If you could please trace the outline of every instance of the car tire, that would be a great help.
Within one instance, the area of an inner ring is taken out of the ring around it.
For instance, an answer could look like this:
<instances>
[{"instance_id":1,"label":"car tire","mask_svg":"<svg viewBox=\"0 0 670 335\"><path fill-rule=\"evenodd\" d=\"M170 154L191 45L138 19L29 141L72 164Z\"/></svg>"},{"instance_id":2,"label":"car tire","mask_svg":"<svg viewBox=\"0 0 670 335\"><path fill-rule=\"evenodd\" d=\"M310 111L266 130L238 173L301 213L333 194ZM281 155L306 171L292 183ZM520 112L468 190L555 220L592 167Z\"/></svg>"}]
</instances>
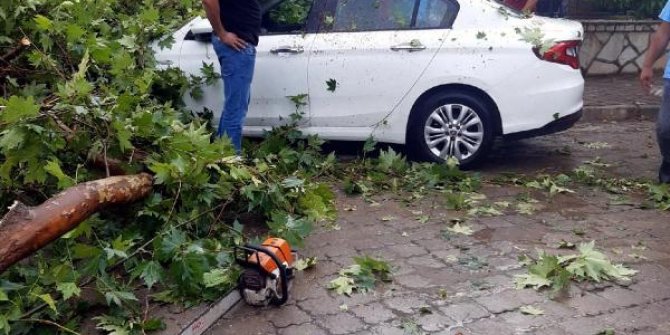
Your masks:
<instances>
[{"instance_id":1,"label":"car tire","mask_svg":"<svg viewBox=\"0 0 670 335\"><path fill-rule=\"evenodd\" d=\"M455 91L437 92L416 105L410 117L406 136L409 153L417 160L433 162L443 162L449 157L455 157L459 160L461 169L470 169L477 166L488 154L493 144L495 135L495 119L492 113L497 113L480 97L467 92Z\"/></svg>"}]
</instances>

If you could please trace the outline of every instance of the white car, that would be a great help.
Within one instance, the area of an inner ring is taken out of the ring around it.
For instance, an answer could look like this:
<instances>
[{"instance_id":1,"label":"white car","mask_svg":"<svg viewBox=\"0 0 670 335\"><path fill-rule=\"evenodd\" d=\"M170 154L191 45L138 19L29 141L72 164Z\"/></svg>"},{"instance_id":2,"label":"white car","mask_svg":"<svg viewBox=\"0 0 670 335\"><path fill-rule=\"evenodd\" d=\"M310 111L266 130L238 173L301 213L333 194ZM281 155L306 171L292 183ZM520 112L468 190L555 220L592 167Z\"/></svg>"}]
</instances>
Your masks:
<instances>
[{"instance_id":1,"label":"white car","mask_svg":"<svg viewBox=\"0 0 670 335\"><path fill-rule=\"evenodd\" d=\"M528 137L564 130L573 125L581 116L584 84L577 52L583 38L583 28L579 22L534 16L528 17L497 2L486 0L269 0L264 2L263 29L257 49L257 62L252 87L252 98L244 129L246 136L261 136L264 131L285 121L296 111L296 105L287 97L306 94L308 105L301 107L305 115L301 130L306 134L316 134L327 140L364 141L372 135L377 141L407 145L409 155L420 160L441 161L448 157L457 157L465 167L480 162L491 148L495 137ZM210 40L212 29L207 19L196 18L174 33L175 42L170 49L156 49L157 61L165 66L177 66L188 74L201 75L202 62L220 67ZM218 124L223 104L222 81L204 88L204 98L196 100L186 95L186 105L195 112L207 108L214 112L214 123Z\"/></svg>"}]
</instances>

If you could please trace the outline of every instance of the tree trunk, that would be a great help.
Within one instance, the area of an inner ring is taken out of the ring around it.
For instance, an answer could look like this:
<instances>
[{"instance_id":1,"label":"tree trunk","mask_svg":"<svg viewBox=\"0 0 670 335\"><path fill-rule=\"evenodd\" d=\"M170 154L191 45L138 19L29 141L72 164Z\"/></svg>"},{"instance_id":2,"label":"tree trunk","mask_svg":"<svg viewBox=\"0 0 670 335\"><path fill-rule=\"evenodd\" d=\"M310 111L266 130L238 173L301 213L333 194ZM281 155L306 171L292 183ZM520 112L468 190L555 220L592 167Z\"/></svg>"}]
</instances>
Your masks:
<instances>
[{"instance_id":1,"label":"tree trunk","mask_svg":"<svg viewBox=\"0 0 670 335\"><path fill-rule=\"evenodd\" d=\"M0 221L0 273L4 272L7 268L45 246L74 228L80 223L96 212L108 205L131 203L147 196L152 189L152 176L145 173L135 175L119 176L78 184L60 193L38 206L34 207L29 207L18 201L11 206L8 213Z\"/></svg>"}]
</instances>

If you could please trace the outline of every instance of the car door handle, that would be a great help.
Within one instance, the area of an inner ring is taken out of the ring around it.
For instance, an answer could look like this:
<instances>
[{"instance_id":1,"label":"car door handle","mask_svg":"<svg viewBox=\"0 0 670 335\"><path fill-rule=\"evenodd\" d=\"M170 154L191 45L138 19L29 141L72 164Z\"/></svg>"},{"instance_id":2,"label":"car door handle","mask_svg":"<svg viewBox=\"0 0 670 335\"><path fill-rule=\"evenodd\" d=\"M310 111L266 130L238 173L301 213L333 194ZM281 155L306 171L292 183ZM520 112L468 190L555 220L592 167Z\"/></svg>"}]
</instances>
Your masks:
<instances>
[{"instance_id":1,"label":"car door handle","mask_svg":"<svg viewBox=\"0 0 670 335\"><path fill-rule=\"evenodd\" d=\"M408 52L421 51L427 49L427 47L419 42L417 41L411 41L413 42L401 44L390 47L391 51L410 51Z\"/></svg>"},{"instance_id":2,"label":"car door handle","mask_svg":"<svg viewBox=\"0 0 670 335\"><path fill-rule=\"evenodd\" d=\"M304 48L300 46L292 46L294 47L288 46L283 46L275 48L274 48L269 51L273 54L287 54L285 53L294 54L299 54L304 53Z\"/></svg>"}]
</instances>

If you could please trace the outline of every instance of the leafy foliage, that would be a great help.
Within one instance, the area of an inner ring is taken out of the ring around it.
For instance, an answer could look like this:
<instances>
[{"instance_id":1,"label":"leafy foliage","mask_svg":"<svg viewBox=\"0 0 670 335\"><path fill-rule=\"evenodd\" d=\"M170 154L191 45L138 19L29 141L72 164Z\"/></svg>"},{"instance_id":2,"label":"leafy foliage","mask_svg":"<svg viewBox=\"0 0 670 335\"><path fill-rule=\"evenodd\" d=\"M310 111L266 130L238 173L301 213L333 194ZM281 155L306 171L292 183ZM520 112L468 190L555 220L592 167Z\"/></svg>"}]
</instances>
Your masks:
<instances>
[{"instance_id":1,"label":"leafy foliage","mask_svg":"<svg viewBox=\"0 0 670 335\"><path fill-rule=\"evenodd\" d=\"M373 290L378 282L391 282L391 268L389 264L383 260L368 256L354 257L354 264L344 269L340 270L338 277L329 283L328 288L336 291L337 294L344 295L351 295L355 291L363 293Z\"/></svg>"},{"instance_id":2,"label":"leafy foliage","mask_svg":"<svg viewBox=\"0 0 670 335\"><path fill-rule=\"evenodd\" d=\"M0 63L0 206L6 208L15 198L35 206L60 190L81 182L106 177L106 168L95 167L94 161L116 162L127 173L149 171L155 175L153 193L142 203L100 212L26 261L14 266L0 276L0 334L53 334L66 329L76 332L84 320L94 319L101 331L114 334L138 334L163 327L161 321L145 317L143 295L154 301L189 305L216 298L234 286L240 271L231 263L230 248L249 239L238 220L249 211L268 221L268 231L299 245L317 221L334 219L333 194L327 185L312 182L312 177L333 171L334 157L321 155L321 140L314 136L303 139L296 127L301 118L298 112L287 124L268 133L268 139L257 145L248 161L238 161L228 140L212 137L212 128L206 120L182 110L182 98L186 93L198 99L200 85L208 85L220 80L212 64L203 64L200 76L185 77L178 69L157 70L151 47L168 47L174 40L162 37L202 11L200 0L134 1L108 0L102 1L10 0L0 3L0 49L13 49L19 39L27 38L32 44L8 64ZM297 110L306 103L307 96L292 97Z\"/></svg>"},{"instance_id":3,"label":"leafy foliage","mask_svg":"<svg viewBox=\"0 0 670 335\"><path fill-rule=\"evenodd\" d=\"M524 258L523 261L529 265L529 273L516 276L516 284L519 289L527 287L538 289L545 287L550 287L555 290L559 290L568 286L570 280L599 282L603 280L627 280L638 272L627 268L619 264L612 264L610 260L603 254L595 249L595 242L581 244L578 248L579 254L563 256L556 256L541 252L537 260L533 260Z\"/></svg>"}]
</instances>

